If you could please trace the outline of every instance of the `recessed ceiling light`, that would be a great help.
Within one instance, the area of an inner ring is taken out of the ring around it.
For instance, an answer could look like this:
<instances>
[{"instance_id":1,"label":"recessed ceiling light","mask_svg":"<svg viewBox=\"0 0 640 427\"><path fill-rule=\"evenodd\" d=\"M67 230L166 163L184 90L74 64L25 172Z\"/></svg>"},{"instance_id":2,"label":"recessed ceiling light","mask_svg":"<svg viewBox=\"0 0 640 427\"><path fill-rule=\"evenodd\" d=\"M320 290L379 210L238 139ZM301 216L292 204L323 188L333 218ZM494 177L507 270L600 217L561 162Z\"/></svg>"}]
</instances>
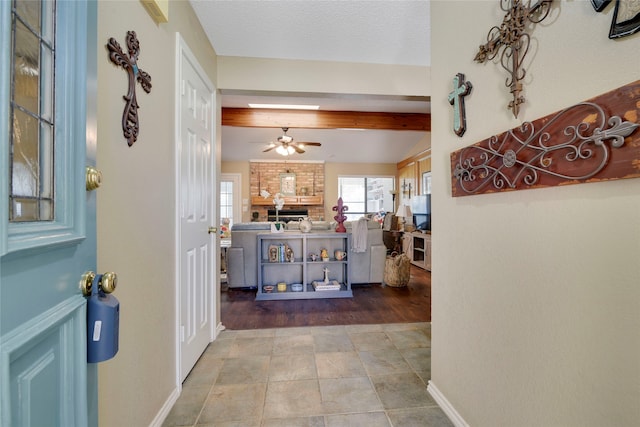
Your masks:
<instances>
[{"instance_id":1,"label":"recessed ceiling light","mask_svg":"<svg viewBox=\"0 0 640 427\"><path fill-rule=\"evenodd\" d=\"M312 110L318 110L320 105L314 105L292 104L260 104L248 103L249 107L252 108L275 109L289 109Z\"/></svg>"}]
</instances>

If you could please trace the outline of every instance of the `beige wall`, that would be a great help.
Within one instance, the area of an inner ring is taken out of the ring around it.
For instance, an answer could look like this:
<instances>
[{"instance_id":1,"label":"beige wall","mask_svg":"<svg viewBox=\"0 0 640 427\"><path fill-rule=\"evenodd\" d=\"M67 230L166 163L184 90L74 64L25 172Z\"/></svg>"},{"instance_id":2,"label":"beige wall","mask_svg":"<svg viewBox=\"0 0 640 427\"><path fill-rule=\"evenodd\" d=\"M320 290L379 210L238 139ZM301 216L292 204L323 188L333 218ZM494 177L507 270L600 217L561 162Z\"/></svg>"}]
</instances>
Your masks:
<instances>
[{"instance_id":1,"label":"beige wall","mask_svg":"<svg viewBox=\"0 0 640 427\"><path fill-rule=\"evenodd\" d=\"M505 107L509 100L504 71L497 63L477 64L472 60L489 29L504 18L497 1L432 1L433 173L432 383L470 426L633 426L640 424L640 233L640 180L635 179L457 198L451 198L449 153L519 125L522 121L533 120L639 79L640 34L614 41L607 38L613 10L596 14L589 1L557 1L550 17L535 27L524 86L526 102L518 120ZM473 84L473 92L466 99L467 131L462 139L452 133L452 108L447 101L454 75L462 71Z\"/></svg>"},{"instance_id":2,"label":"beige wall","mask_svg":"<svg viewBox=\"0 0 640 427\"><path fill-rule=\"evenodd\" d=\"M262 59L256 58L226 57L218 56L219 89L236 89L251 90L360 94L374 94L408 96L431 96L429 68L427 67L311 61Z\"/></svg>"},{"instance_id":3,"label":"beige wall","mask_svg":"<svg viewBox=\"0 0 640 427\"><path fill-rule=\"evenodd\" d=\"M104 174L104 185L97 191L98 214L98 268L100 272L116 271L120 280L116 294L121 306L119 352L115 358L99 365L100 423L101 427L120 426L147 426L152 422L175 390L175 262L174 105L175 33L180 32L209 75L211 81L215 82L215 54L209 45L187 1L170 2L169 23L158 25L153 22L139 1L99 1L98 6L98 135L97 166ZM122 97L127 92L127 76L124 70L110 63L105 45L110 37L114 37L126 51L125 35L128 30L135 30L141 46L138 66L151 75L153 87L150 94L143 93L138 83L136 90L139 104L140 132L138 140L132 147L128 147L122 135L121 120L124 104Z\"/></svg>"}]
</instances>

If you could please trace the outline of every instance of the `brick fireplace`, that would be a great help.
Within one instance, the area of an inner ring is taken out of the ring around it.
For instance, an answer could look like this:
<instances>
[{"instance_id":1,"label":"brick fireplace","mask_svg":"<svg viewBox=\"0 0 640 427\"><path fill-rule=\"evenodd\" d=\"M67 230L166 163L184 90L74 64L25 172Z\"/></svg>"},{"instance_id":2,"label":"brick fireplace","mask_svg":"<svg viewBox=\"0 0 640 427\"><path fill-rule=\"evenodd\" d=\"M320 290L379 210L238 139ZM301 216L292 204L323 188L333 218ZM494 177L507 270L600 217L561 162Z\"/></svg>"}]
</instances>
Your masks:
<instances>
[{"instance_id":1,"label":"brick fireplace","mask_svg":"<svg viewBox=\"0 0 640 427\"><path fill-rule=\"evenodd\" d=\"M274 162L250 161L250 196L255 197L260 196L260 190L267 190L272 196L280 191L280 182L281 174L295 174L295 187L296 196L324 196L324 185L325 179L324 162ZM282 211L307 209L309 216L312 220L324 219L325 210L323 204L306 205L285 203ZM273 205L267 206L251 204L251 212L258 212L257 221L268 221L268 209L274 209Z\"/></svg>"}]
</instances>

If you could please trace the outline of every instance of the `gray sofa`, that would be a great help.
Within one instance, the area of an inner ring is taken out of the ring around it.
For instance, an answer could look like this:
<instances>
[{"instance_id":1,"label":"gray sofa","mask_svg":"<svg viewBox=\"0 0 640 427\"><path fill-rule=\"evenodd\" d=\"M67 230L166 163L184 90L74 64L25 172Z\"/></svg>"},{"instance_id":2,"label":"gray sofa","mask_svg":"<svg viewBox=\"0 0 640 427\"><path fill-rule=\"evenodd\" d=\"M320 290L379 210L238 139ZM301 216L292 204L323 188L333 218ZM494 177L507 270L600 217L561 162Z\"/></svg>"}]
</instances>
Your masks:
<instances>
[{"instance_id":1,"label":"gray sofa","mask_svg":"<svg viewBox=\"0 0 640 427\"><path fill-rule=\"evenodd\" d=\"M271 222L253 222L247 223L233 224L231 231L231 245L227 250L227 283L230 288L257 287L257 233L270 233ZM350 260L350 280L352 284L369 283L381 283L383 280L385 259L387 250L383 242L383 233L379 223L372 221L367 221L367 243L365 252L356 253L350 250L348 256ZM334 233L335 225L327 222L313 222L311 233ZM298 223L292 221L286 225L285 231L299 231ZM346 232L351 232L353 223L345 222Z\"/></svg>"}]
</instances>

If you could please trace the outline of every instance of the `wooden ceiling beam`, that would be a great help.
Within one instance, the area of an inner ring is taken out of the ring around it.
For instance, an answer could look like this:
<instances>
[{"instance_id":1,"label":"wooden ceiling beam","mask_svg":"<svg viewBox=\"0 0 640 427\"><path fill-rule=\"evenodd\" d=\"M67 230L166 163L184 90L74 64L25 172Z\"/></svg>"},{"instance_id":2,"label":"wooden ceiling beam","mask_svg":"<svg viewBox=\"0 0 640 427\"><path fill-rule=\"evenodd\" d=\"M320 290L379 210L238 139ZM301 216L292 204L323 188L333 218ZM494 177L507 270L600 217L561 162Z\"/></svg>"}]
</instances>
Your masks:
<instances>
[{"instance_id":1,"label":"wooden ceiling beam","mask_svg":"<svg viewBox=\"0 0 640 427\"><path fill-rule=\"evenodd\" d=\"M326 111L262 109L238 108L222 108L222 126L281 128L341 129L400 130L431 131L431 114L406 113L363 112L355 111Z\"/></svg>"}]
</instances>

